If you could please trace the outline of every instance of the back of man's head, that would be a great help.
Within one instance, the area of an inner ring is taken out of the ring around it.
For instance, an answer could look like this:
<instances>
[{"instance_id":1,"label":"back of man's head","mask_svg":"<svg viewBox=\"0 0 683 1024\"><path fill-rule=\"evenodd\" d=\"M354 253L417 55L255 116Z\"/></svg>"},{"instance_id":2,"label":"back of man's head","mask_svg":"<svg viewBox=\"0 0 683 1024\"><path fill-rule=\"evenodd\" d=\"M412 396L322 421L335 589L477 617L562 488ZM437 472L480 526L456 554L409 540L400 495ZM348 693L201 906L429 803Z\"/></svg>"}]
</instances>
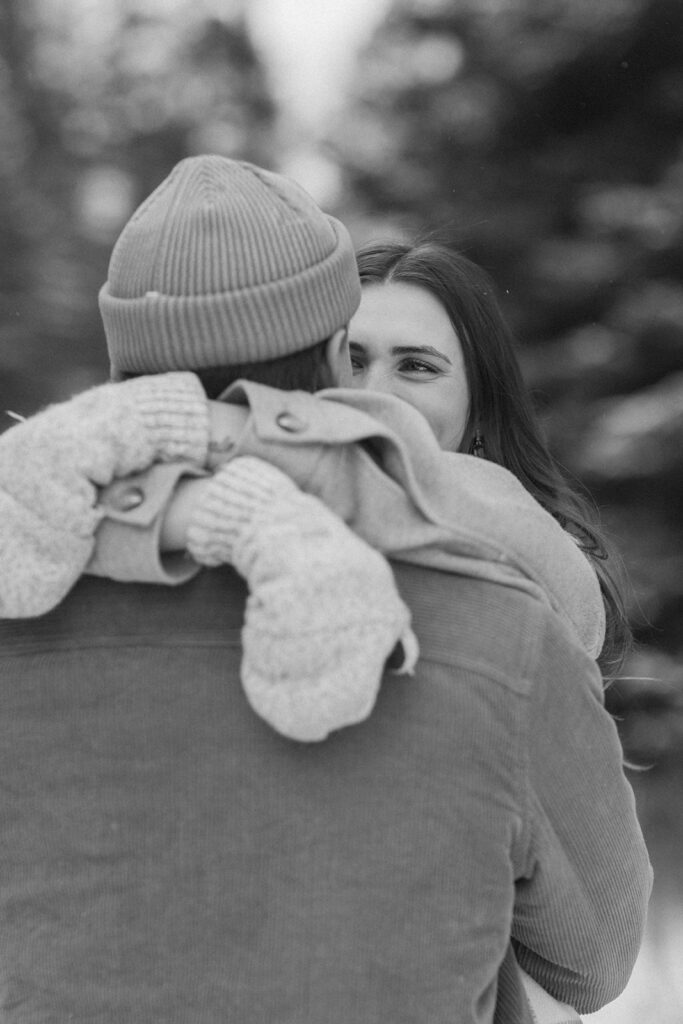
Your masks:
<instances>
[{"instance_id":1,"label":"back of man's head","mask_svg":"<svg viewBox=\"0 0 683 1024\"><path fill-rule=\"evenodd\" d=\"M217 369L286 361L326 340L349 321L360 301L360 287L351 240L343 224L322 212L307 193L293 181L250 164L216 156L200 156L182 160L130 218L113 249L108 277L98 296L114 378L181 369L214 373Z\"/></svg>"}]
</instances>

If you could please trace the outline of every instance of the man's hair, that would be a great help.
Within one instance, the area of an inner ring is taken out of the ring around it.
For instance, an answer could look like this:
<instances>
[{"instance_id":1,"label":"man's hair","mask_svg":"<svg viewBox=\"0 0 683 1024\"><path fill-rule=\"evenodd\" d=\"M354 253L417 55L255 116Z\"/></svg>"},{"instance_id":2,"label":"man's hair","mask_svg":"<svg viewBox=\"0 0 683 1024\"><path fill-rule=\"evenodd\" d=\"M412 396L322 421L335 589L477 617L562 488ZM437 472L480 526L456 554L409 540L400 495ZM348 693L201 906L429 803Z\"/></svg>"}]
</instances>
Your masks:
<instances>
[{"instance_id":1,"label":"man's hair","mask_svg":"<svg viewBox=\"0 0 683 1024\"><path fill-rule=\"evenodd\" d=\"M193 370L200 380L209 399L217 399L235 380L244 379L282 390L300 390L313 392L335 385L327 359L327 351L328 339L300 351L265 361L240 363L229 366L217 366ZM140 375L135 373L123 373L121 380Z\"/></svg>"}]
</instances>

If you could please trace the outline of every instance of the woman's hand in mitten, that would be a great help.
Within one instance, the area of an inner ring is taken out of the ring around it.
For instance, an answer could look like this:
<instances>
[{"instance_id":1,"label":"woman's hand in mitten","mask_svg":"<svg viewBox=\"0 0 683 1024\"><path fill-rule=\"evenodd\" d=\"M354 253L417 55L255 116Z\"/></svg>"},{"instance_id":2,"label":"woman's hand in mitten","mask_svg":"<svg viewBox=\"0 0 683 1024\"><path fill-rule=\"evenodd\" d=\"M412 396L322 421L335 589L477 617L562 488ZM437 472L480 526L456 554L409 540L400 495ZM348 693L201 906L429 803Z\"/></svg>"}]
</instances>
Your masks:
<instances>
[{"instance_id":1,"label":"woman's hand in mitten","mask_svg":"<svg viewBox=\"0 0 683 1024\"><path fill-rule=\"evenodd\" d=\"M317 499L302 492L281 471L254 457L239 457L219 470L204 491L188 530L188 551L203 565L233 564L250 588L243 630L242 683L253 709L283 735L302 741L322 740L333 730L362 721L372 712L386 662L400 641L406 654L400 671L411 671L417 658L417 642L410 628L410 613L399 595L387 560L350 531L343 522Z\"/></svg>"}]
</instances>

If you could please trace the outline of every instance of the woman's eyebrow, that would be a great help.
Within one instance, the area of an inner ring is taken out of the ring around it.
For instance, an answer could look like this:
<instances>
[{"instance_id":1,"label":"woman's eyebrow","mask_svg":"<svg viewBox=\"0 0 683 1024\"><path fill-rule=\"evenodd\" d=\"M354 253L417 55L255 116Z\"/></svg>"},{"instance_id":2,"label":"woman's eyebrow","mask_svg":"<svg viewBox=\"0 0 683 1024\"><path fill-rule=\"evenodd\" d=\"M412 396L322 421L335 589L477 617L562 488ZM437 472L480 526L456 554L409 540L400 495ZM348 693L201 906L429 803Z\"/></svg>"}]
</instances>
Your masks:
<instances>
[{"instance_id":1,"label":"woman's eyebrow","mask_svg":"<svg viewBox=\"0 0 683 1024\"><path fill-rule=\"evenodd\" d=\"M435 357L452 366L452 363L448 356L431 346L403 345L393 346L390 351L393 356L413 355L418 355ZM350 340L349 345L350 351L360 353L365 351L366 346L361 342Z\"/></svg>"},{"instance_id":2,"label":"woman's eyebrow","mask_svg":"<svg viewBox=\"0 0 683 1024\"><path fill-rule=\"evenodd\" d=\"M442 352L431 346L414 346L393 346L391 350L393 355L427 355L441 359L449 365L452 365L451 360Z\"/></svg>"}]
</instances>

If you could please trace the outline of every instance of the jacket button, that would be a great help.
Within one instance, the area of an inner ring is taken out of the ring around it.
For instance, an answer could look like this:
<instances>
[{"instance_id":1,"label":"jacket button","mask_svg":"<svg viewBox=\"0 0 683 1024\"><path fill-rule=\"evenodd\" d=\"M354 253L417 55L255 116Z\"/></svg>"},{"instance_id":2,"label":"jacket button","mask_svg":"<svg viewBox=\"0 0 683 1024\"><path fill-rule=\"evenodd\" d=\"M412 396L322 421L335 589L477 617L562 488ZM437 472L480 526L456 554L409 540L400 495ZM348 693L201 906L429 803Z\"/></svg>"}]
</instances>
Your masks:
<instances>
[{"instance_id":1,"label":"jacket button","mask_svg":"<svg viewBox=\"0 0 683 1024\"><path fill-rule=\"evenodd\" d=\"M283 411L278 414L276 418L276 422L279 427L286 432L297 433L307 429L307 423L300 418L295 414L289 411Z\"/></svg>"},{"instance_id":2,"label":"jacket button","mask_svg":"<svg viewBox=\"0 0 683 1024\"><path fill-rule=\"evenodd\" d=\"M141 505L146 498L142 489L138 487L129 487L112 496L112 504L117 510L122 512L131 511Z\"/></svg>"}]
</instances>

